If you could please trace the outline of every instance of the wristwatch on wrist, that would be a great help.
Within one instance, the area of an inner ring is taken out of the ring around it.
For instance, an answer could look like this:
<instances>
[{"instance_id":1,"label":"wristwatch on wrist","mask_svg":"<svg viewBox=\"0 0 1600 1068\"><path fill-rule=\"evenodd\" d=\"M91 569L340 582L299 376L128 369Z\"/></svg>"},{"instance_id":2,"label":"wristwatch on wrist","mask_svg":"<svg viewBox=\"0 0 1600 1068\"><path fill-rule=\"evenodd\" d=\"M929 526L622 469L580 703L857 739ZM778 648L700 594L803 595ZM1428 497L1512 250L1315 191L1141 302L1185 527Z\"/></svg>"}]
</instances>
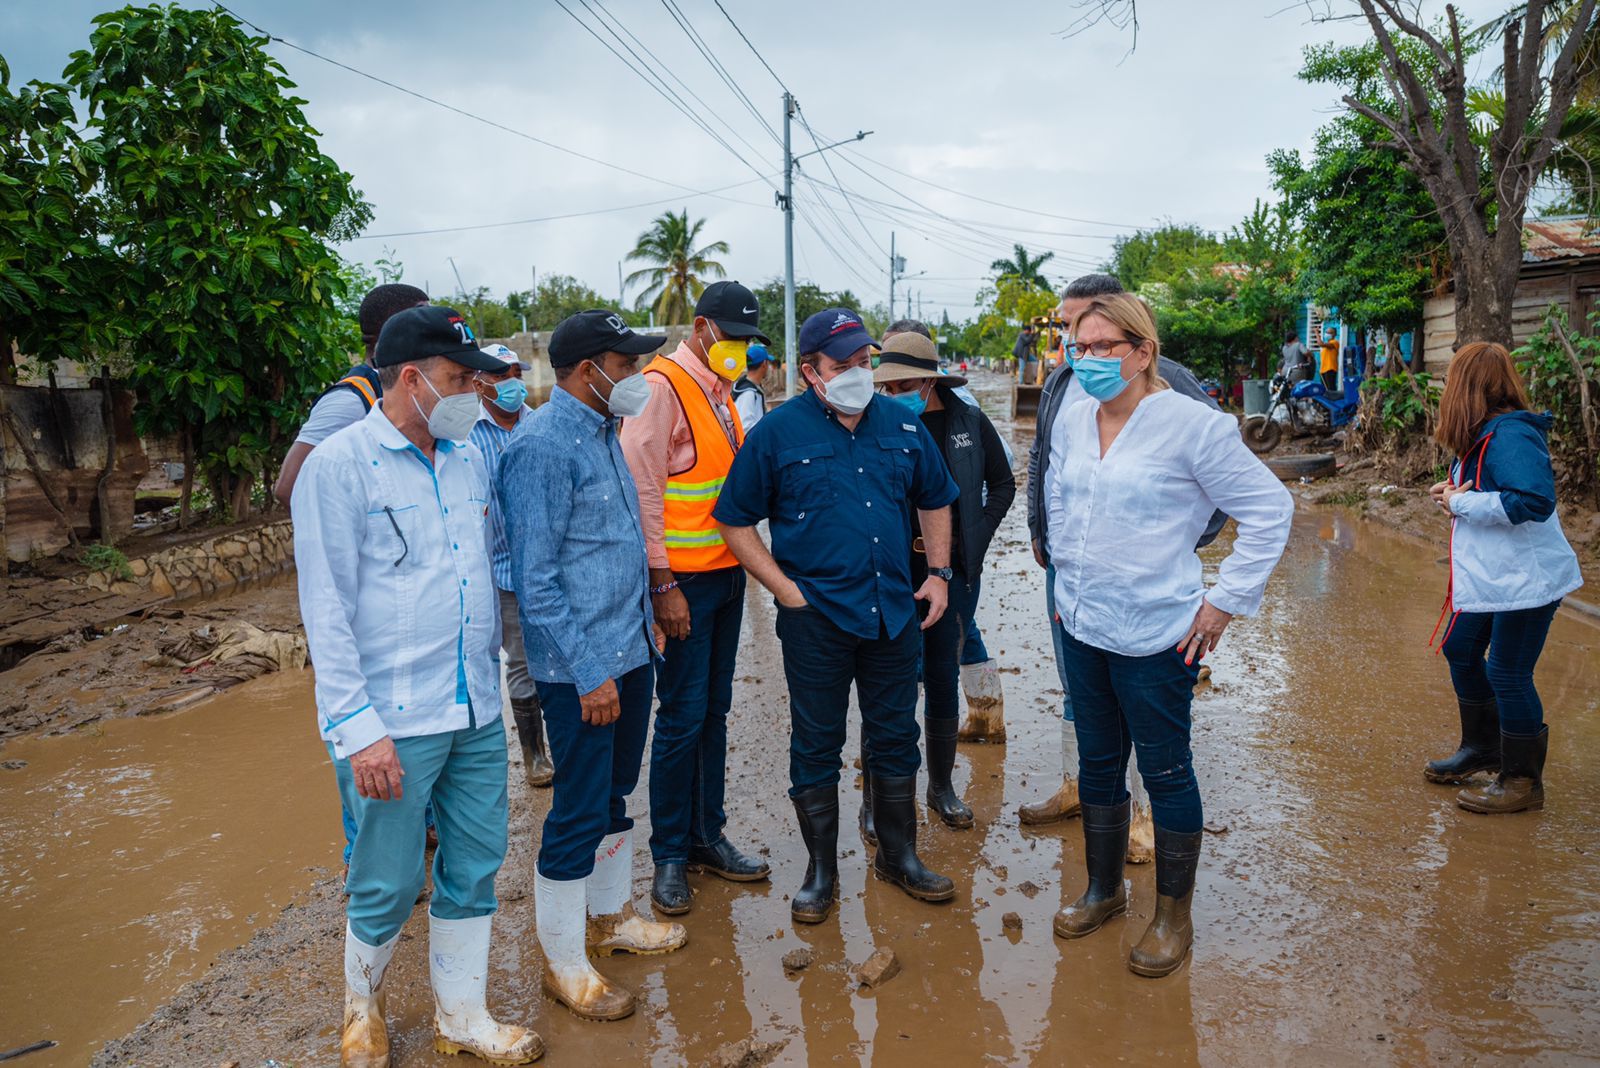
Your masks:
<instances>
[{"instance_id":1,"label":"wristwatch on wrist","mask_svg":"<svg viewBox=\"0 0 1600 1068\"><path fill-rule=\"evenodd\" d=\"M930 576L937 577L949 583L953 578L954 574L953 568L946 566L938 568L929 568L928 572Z\"/></svg>"}]
</instances>

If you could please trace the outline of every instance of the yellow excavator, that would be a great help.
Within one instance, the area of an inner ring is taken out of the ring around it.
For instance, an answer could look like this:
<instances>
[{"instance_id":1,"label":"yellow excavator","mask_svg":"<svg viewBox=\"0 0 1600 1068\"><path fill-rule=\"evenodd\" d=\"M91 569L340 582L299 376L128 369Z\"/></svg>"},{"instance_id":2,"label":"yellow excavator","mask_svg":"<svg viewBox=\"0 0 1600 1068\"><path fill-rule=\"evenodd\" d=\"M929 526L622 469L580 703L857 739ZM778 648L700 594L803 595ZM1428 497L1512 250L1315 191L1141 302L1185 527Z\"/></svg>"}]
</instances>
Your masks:
<instances>
[{"instance_id":1,"label":"yellow excavator","mask_svg":"<svg viewBox=\"0 0 1600 1068\"><path fill-rule=\"evenodd\" d=\"M1019 369L1019 380L1013 385L1012 418L1031 418L1037 415L1043 384L1050 373L1062 364L1064 357L1063 347L1068 323L1051 315L1033 317L1028 324L1034 335L1034 372L1024 380L1020 376L1027 366L1026 361Z\"/></svg>"}]
</instances>

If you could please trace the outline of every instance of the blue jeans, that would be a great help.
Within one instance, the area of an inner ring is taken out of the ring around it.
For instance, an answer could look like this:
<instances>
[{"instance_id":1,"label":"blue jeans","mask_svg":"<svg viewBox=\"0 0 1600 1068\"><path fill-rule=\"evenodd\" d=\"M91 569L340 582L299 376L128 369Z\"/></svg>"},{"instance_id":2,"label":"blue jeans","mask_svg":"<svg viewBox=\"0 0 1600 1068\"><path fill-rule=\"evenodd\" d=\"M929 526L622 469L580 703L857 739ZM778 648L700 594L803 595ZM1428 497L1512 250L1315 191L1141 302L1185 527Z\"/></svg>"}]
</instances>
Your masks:
<instances>
[{"instance_id":1,"label":"blue jeans","mask_svg":"<svg viewBox=\"0 0 1600 1068\"><path fill-rule=\"evenodd\" d=\"M656 681L658 704L651 750L652 772L649 786L651 823L650 849L655 864L686 862L691 844L713 845L721 838L726 819L724 807L728 717L747 579L741 567L698 573L680 573L676 578L689 606L690 632L686 639L669 639Z\"/></svg>"},{"instance_id":2,"label":"blue jeans","mask_svg":"<svg viewBox=\"0 0 1600 1068\"><path fill-rule=\"evenodd\" d=\"M593 870L595 852L604 836L633 828L633 821L626 815L626 803L638 782L649 724L654 668L649 662L615 680L622 714L614 723L601 726L583 723L579 696L573 684L536 681L555 774L551 807L543 828L537 864L538 873L553 881L585 879Z\"/></svg>"},{"instance_id":3,"label":"blue jeans","mask_svg":"<svg viewBox=\"0 0 1600 1068\"><path fill-rule=\"evenodd\" d=\"M922 632L922 673L925 695L925 716L929 719L958 719L960 711L960 665L967 662L961 654L966 628L971 621L978 597L980 580L968 581L962 571L957 570L948 587L949 600L946 611L933 626Z\"/></svg>"},{"instance_id":4,"label":"blue jeans","mask_svg":"<svg viewBox=\"0 0 1600 1068\"><path fill-rule=\"evenodd\" d=\"M970 579L970 602L964 623L964 629L959 662L962 666L983 663L991 659L975 618L975 614L981 590L981 574Z\"/></svg>"},{"instance_id":5,"label":"blue jeans","mask_svg":"<svg viewBox=\"0 0 1600 1068\"><path fill-rule=\"evenodd\" d=\"M1065 630L1058 618L1054 601L1054 592L1056 571L1053 565L1046 565L1046 606L1058 676L1063 692L1063 718L1070 723L1074 720L1074 715L1071 691L1067 678L1066 659L1064 648Z\"/></svg>"},{"instance_id":6,"label":"blue jeans","mask_svg":"<svg viewBox=\"0 0 1600 1068\"><path fill-rule=\"evenodd\" d=\"M1149 795L1155 824L1172 832L1191 833L1203 830L1203 811L1190 748L1192 690L1201 664L1185 665L1182 653L1170 648L1146 657L1126 656L1092 647L1063 632L1064 664L1073 699L1080 768L1079 792L1084 803L1105 806L1118 805L1129 796L1125 786L1130 749L1136 751L1140 771Z\"/></svg>"},{"instance_id":7,"label":"blue jeans","mask_svg":"<svg viewBox=\"0 0 1600 1068\"><path fill-rule=\"evenodd\" d=\"M1537 735L1543 723L1543 708L1532 677L1555 613L1560 603L1560 599L1544 606L1516 611L1484 613L1460 613L1454 620L1442 650L1449 664L1453 685L1460 700L1472 702L1496 701L1502 730L1507 735L1529 737Z\"/></svg>"},{"instance_id":8,"label":"blue jeans","mask_svg":"<svg viewBox=\"0 0 1600 1068\"><path fill-rule=\"evenodd\" d=\"M851 685L855 686L862 717L863 752L870 753L872 773L888 776L913 776L920 766L919 731L916 720L917 664L923 642L915 615L898 636L863 639L841 629L814 607L777 608L777 633L780 638L791 709L790 796L815 788L838 784Z\"/></svg>"},{"instance_id":9,"label":"blue jeans","mask_svg":"<svg viewBox=\"0 0 1600 1068\"><path fill-rule=\"evenodd\" d=\"M497 906L493 885L507 848L507 759L503 721L497 715L482 726L452 732L393 740L405 775L401 798L387 801L364 798L357 793L348 761L335 761L341 796L358 825L349 862L347 918L359 940L375 947L394 937L410 914L424 883L424 810L431 805L435 809L440 842L434 857L431 913L446 920L492 915Z\"/></svg>"}]
</instances>

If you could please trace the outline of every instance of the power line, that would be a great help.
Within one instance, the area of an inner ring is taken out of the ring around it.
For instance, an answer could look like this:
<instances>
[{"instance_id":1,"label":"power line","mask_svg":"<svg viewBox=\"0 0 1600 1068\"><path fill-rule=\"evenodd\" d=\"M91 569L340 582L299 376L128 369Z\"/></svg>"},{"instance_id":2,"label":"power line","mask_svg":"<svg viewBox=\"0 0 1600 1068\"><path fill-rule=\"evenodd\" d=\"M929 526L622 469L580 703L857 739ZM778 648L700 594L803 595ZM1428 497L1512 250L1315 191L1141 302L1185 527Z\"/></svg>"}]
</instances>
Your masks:
<instances>
[{"instance_id":1,"label":"power line","mask_svg":"<svg viewBox=\"0 0 1600 1068\"><path fill-rule=\"evenodd\" d=\"M762 65L782 89L788 92L788 87L776 73L757 49L724 6L721 0L713 0L716 6Z\"/></svg>"},{"instance_id":2,"label":"power line","mask_svg":"<svg viewBox=\"0 0 1600 1068\"><path fill-rule=\"evenodd\" d=\"M782 139L732 77L694 26L686 13L672 0L662 0L663 6L707 63L738 100L781 148Z\"/></svg>"},{"instance_id":3,"label":"power line","mask_svg":"<svg viewBox=\"0 0 1600 1068\"><path fill-rule=\"evenodd\" d=\"M828 157L828 153L823 150L823 144L812 129L801 108L797 106L796 113L811 139L835 184L839 188L862 230L874 243L882 256L887 257L891 254L866 226L859 213L852 198L839 179Z\"/></svg>"},{"instance_id":4,"label":"power line","mask_svg":"<svg viewBox=\"0 0 1600 1068\"><path fill-rule=\"evenodd\" d=\"M474 121L551 149L625 174L699 195L716 195L644 172L640 172L619 164L578 151L474 113L319 53L274 34L220 3L215 3L216 7L268 39L296 51L407 95Z\"/></svg>"}]
</instances>

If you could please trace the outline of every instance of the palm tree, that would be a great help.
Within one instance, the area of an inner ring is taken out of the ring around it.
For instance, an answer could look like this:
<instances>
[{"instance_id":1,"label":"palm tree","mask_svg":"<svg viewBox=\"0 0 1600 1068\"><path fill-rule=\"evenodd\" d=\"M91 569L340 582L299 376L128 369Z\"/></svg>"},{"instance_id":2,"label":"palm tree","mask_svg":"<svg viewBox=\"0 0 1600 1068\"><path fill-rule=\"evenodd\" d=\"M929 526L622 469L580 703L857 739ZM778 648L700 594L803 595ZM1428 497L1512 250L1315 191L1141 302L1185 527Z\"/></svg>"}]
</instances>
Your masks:
<instances>
[{"instance_id":1,"label":"palm tree","mask_svg":"<svg viewBox=\"0 0 1600 1068\"><path fill-rule=\"evenodd\" d=\"M1040 267L1054 257L1054 252L1047 252L1032 258L1022 244L1015 244L1013 259L996 259L989 268L1001 276L1012 275L1037 288L1049 291L1054 290L1051 284L1040 272Z\"/></svg>"},{"instance_id":2,"label":"palm tree","mask_svg":"<svg viewBox=\"0 0 1600 1068\"><path fill-rule=\"evenodd\" d=\"M726 241L720 241L694 248L705 224L704 218L690 222L686 207L681 214L667 212L654 219L651 228L640 235L635 248L625 259L653 264L629 274L624 286L643 281L649 283L636 299L636 309L644 310L652 305L658 324L680 324L688 322L694 304L705 288L705 278L725 278L727 272L721 263L707 257L714 254L727 254L730 250Z\"/></svg>"}]
</instances>

